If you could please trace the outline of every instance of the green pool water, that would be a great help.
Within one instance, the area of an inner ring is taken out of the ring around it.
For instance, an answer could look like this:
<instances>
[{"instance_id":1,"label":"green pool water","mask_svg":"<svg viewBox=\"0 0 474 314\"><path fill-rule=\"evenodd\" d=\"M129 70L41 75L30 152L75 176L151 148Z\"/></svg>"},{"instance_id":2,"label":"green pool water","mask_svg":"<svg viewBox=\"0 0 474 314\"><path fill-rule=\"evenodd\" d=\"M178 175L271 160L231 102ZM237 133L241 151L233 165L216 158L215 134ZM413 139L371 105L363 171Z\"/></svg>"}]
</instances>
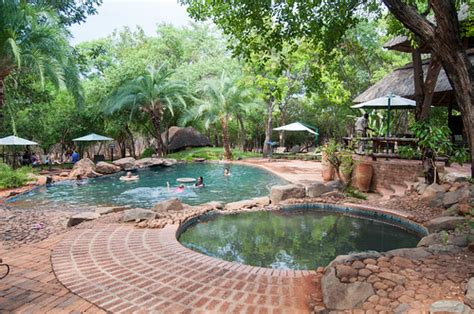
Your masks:
<instances>
[{"instance_id":1,"label":"green pool water","mask_svg":"<svg viewBox=\"0 0 474 314\"><path fill-rule=\"evenodd\" d=\"M160 201L171 198L176 197L189 204L198 204L213 201L231 202L260 196L268 195L271 186L286 183L283 179L267 171L251 166L208 163L199 164L195 163L181 164L166 168L159 167L137 171L140 178L137 182L123 182L118 179L125 173L93 179L85 180L79 184L74 181L60 182L49 187L43 187L36 189L13 200L12 205L19 205L27 207L44 205L49 206L56 204L66 204L70 207L76 205L92 206L129 205L135 207L149 208ZM175 190L179 184L176 179L186 177L198 177L203 175L205 188L194 188L192 183L185 184L186 188L181 193ZM232 175L227 177L222 176L225 167L230 168ZM170 182L171 188L167 188L166 182Z\"/></svg>"},{"instance_id":2,"label":"green pool water","mask_svg":"<svg viewBox=\"0 0 474 314\"><path fill-rule=\"evenodd\" d=\"M393 225L379 221L345 215L337 213L311 210L293 212L255 212L230 215L218 215L192 225L180 235L179 240L184 246L204 254L225 260L256 266L275 268L301 270L313 270L319 266L325 266L338 255L367 250L385 251L398 248L414 247L419 242L420 236Z\"/></svg>"}]
</instances>

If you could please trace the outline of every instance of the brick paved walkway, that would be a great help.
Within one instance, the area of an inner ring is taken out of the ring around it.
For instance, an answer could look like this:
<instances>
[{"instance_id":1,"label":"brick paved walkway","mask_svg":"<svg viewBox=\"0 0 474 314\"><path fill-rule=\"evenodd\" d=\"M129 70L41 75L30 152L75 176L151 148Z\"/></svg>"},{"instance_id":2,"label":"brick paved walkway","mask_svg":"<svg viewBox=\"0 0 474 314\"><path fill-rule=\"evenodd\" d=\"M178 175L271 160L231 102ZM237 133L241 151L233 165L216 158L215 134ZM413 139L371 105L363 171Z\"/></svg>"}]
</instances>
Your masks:
<instances>
[{"instance_id":1,"label":"brick paved walkway","mask_svg":"<svg viewBox=\"0 0 474 314\"><path fill-rule=\"evenodd\" d=\"M18 249L6 251L0 251L0 257L11 266L11 271L9 275L0 281L0 313L69 313L73 312L78 313L106 313L97 307L89 302L72 293L61 284L56 278L52 270L50 260L51 250L63 238L59 236L31 245L24 246Z\"/></svg>"},{"instance_id":2,"label":"brick paved walkway","mask_svg":"<svg viewBox=\"0 0 474 314\"><path fill-rule=\"evenodd\" d=\"M311 283L313 272L275 270L249 266L227 262L196 253L182 246L175 238L176 225L168 226L163 229L137 229L130 226L116 225L110 226L86 230L76 230L68 234L53 251L52 260L54 270L59 280L69 289L83 298L109 311L116 312L147 311L168 312L214 312L305 313L309 311L310 294L315 290Z\"/></svg>"}]
</instances>

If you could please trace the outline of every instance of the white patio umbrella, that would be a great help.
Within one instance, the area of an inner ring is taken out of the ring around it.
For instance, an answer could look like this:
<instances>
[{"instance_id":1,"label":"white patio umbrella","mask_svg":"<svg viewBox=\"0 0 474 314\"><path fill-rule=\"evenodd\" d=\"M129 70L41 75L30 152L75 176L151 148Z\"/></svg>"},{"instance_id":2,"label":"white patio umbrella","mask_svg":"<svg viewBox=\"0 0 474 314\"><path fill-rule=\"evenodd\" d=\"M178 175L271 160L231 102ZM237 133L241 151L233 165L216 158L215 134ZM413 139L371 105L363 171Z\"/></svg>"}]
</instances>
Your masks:
<instances>
[{"instance_id":1,"label":"white patio umbrella","mask_svg":"<svg viewBox=\"0 0 474 314\"><path fill-rule=\"evenodd\" d=\"M15 161L16 152L15 147L18 146L23 146L38 145L38 143L21 138L14 135L13 135L2 138L0 138L0 146L3 146L3 159L5 162L5 146L12 146L14 147L13 158ZM13 160L13 165L12 165L15 169L15 163Z\"/></svg>"},{"instance_id":2,"label":"white patio umbrella","mask_svg":"<svg viewBox=\"0 0 474 314\"><path fill-rule=\"evenodd\" d=\"M391 94L386 96L377 98L369 101L351 106L351 108L358 109L387 109L387 125L386 138L388 139L389 135L390 123L390 111L394 109L416 109L416 102L413 100L401 97L396 95ZM386 148L386 152L388 156L388 151L389 145L387 139Z\"/></svg>"},{"instance_id":3,"label":"white patio umbrella","mask_svg":"<svg viewBox=\"0 0 474 314\"><path fill-rule=\"evenodd\" d=\"M75 142L97 142L112 141L115 139L108 137L104 136L93 133L92 133L85 136L74 139L72 140ZM100 151L102 145L103 144L99 145L99 149L97 153L97 155Z\"/></svg>"},{"instance_id":4,"label":"white patio umbrella","mask_svg":"<svg viewBox=\"0 0 474 314\"><path fill-rule=\"evenodd\" d=\"M300 122L296 122L276 128L272 129L275 131L306 131L310 133L315 135L316 144L318 142L318 138L319 132L318 134L318 129L314 127L311 127Z\"/></svg>"}]
</instances>

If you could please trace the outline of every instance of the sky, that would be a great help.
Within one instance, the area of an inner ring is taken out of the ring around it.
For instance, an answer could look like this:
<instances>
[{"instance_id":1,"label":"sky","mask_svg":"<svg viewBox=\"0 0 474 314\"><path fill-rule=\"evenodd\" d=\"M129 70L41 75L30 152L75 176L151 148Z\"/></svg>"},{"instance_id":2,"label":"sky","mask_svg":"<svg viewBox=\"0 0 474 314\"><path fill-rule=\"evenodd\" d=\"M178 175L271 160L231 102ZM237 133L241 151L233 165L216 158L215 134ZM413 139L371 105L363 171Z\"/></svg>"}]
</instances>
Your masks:
<instances>
[{"instance_id":1,"label":"sky","mask_svg":"<svg viewBox=\"0 0 474 314\"><path fill-rule=\"evenodd\" d=\"M116 29L120 29L127 25L134 30L137 25L141 26L144 30L146 34L150 35L154 33L156 24L161 23L169 23L178 26L188 25L191 20L186 11L185 7L181 6L176 0L103 0L102 4L98 9L98 14L88 17L85 23L71 26L71 32L73 36L70 43L75 44L85 41L105 37L111 34Z\"/></svg>"}]
</instances>

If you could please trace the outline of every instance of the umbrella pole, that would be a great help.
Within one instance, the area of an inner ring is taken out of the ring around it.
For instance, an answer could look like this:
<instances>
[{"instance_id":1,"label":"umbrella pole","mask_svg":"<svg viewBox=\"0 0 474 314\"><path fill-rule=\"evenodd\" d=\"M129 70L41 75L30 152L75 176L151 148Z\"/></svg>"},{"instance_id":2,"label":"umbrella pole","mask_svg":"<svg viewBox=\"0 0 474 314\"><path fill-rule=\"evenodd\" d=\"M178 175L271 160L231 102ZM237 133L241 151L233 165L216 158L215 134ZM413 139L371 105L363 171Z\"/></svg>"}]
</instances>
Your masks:
<instances>
[{"instance_id":1,"label":"umbrella pole","mask_svg":"<svg viewBox=\"0 0 474 314\"><path fill-rule=\"evenodd\" d=\"M387 122L386 140L386 160L388 160L389 142L389 135L390 123L390 119L391 101L391 96L389 96L388 99L388 112L387 117L388 115Z\"/></svg>"}]
</instances>

